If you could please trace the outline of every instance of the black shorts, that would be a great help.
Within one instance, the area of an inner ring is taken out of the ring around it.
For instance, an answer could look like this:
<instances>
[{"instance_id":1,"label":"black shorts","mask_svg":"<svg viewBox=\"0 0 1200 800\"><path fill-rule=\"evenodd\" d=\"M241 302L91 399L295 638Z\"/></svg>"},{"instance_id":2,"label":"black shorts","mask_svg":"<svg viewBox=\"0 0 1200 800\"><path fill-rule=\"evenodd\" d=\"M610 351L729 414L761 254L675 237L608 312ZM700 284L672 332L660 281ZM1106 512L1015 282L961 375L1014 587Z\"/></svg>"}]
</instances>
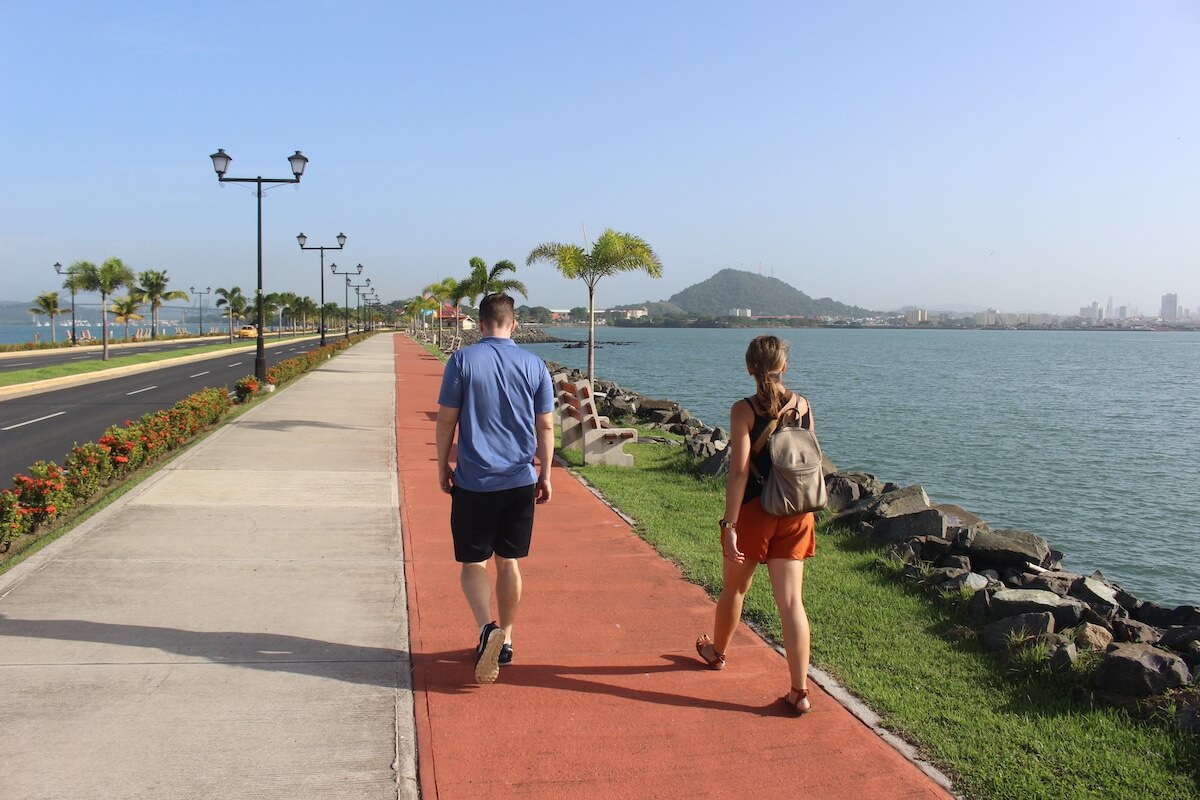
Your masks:
<instances>
[{"instance_id":1,"label":"black shorts","mask_svg":"<svg viewBox=\"0 0 1200 800\"><path fill-rule=\"evenodd\" d=\"M511 489L491 492L474 492L455 486L452 491L451 526L456 560L461 563L475 563L488 560L494 553L502 558L518 559L528 555L532 532L536 492L536 484Z\"/></svg>"}]
</instances>

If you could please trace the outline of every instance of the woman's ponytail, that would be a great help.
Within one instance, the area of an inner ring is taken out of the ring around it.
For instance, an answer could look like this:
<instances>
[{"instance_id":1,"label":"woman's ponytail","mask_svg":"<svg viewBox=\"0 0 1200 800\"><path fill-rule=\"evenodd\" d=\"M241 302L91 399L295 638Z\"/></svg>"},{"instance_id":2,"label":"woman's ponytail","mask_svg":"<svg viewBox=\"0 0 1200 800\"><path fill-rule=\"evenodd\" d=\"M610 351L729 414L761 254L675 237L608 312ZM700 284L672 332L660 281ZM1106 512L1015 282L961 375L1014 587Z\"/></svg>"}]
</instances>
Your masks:
<instances>
[{"instance_id":1,"label":"woman's ponytail","mask_svg":"<svg viewBox=\"0 0 1200 800\"><path fill-rule=\"evenodd\" d=\"M782 371L786 365L789 343L772 335L761 335L752 340L746 352L745 359L748 370L753 374L756 384L756 398L760 407L771 417L777 416L784 404L787 392L782 383Z\"/></svg>"}]
</instances>

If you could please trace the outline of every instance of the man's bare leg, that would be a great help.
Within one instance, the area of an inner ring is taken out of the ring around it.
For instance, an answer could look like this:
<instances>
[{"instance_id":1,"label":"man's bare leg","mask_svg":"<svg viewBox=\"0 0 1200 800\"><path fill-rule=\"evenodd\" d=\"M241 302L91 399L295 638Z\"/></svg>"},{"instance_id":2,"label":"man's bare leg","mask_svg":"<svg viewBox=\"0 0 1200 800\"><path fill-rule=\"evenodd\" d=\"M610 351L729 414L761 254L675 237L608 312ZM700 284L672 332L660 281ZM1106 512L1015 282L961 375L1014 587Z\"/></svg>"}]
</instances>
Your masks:
<instances>
[{"instance_id":1,"label":"man's bare leg","mask_svg":"<svg viewBox=\"0 0 1200 800\"><path fill-rule=\"evenodd\" d=\"M491 599L492 591L487 569L487 560L482 562L466 563L461 564L460 583L464 594L477 624L481 628L493 619L491 615Z\"/></svg>"},{"instance_id":2,"label":"man's bare leg","mask_svg":"<svg viewBox=\"0 0 1200 800\"><path fill-rule=\"evenodd\" d=\"M499 612L499 624L504 631L506 644L512 642L512 629L515 621L522 592L522 577L519 567L519 559L509 559L495 556L497 570L496 593Z\"/></svg>"}]
</instances>

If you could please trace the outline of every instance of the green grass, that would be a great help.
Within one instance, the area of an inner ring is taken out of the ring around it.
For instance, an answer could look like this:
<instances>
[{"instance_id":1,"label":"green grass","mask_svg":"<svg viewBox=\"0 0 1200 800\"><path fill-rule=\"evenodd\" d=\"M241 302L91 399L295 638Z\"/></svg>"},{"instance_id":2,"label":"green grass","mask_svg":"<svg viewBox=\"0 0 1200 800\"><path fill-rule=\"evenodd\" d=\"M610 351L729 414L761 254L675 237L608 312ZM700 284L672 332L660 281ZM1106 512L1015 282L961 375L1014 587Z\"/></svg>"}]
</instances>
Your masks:
<instances>
[{"instance_id":1,"label":"green grass","mask_svg":"<svg viewBox=\"0 0 1200 800\"><path fill-rule=\"evenodd\" d=\"M1092 706L1076 679L1052 677L1017 660L1008 664L985 652L969 631L959 603L934 599L903 579L900 569L851 533L821 525L816 557L806 566L805 599L813 630L813 660L880 714L886 726L919 746L927 757L955 780L957 789L974 798L1196 798L1200 793L1200 744L1195 736L1172 729L1168 723L1140 720L1116 709ZM724 482L695 476L684 448L640 443L625 448L636 456L635 468L587 466L579 472L610 501L637 521L637 532L695 583L718 593L722 566L716 522L723 512ZM777 639L781 633L764 567L746 600L744 618ZM578 452L567 452L567 460L578 466Z\"/></svg>"},{"instance_id":2,"label":"green grass","mask_svg":"<svg viewBox=\"0 0 1200 800\"><path fill-rule=\"evenodd\" d=\"M121 351L110 351L109 361L92 360L0 373L0 387L55 378L93 373L124 366L148 363L191 355L215 352L249 346L254 347L253 340L242 340L231 344L227 343L204 345L183 349L161 352L120 355Z\"/></svg>"}]
</instances>

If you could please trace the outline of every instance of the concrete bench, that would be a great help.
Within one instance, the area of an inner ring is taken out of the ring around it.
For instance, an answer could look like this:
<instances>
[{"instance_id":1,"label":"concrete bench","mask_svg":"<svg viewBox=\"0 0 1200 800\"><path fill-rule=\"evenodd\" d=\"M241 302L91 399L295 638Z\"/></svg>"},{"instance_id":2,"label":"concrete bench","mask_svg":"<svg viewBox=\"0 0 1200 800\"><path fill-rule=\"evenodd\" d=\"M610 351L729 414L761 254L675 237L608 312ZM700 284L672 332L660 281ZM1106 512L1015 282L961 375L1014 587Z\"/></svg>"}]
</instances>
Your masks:
<instances>
[{"instance_id":1,"label":"concrete bench","mask_svg":"<svg viewBox=\"0 0 1200 800\"><path fill-rule=\"evenodd\" d=\"M623 448L626 443L637 441L637 430L630 428L616 428L611 425L609 418L599 415L596 410L594 395L590 380L570 381L561 373L553 376L561 433L561 448L566 449L582 449L584 463L633 466L633 456L624 452Z\"/></svg>"}]
</instances>

